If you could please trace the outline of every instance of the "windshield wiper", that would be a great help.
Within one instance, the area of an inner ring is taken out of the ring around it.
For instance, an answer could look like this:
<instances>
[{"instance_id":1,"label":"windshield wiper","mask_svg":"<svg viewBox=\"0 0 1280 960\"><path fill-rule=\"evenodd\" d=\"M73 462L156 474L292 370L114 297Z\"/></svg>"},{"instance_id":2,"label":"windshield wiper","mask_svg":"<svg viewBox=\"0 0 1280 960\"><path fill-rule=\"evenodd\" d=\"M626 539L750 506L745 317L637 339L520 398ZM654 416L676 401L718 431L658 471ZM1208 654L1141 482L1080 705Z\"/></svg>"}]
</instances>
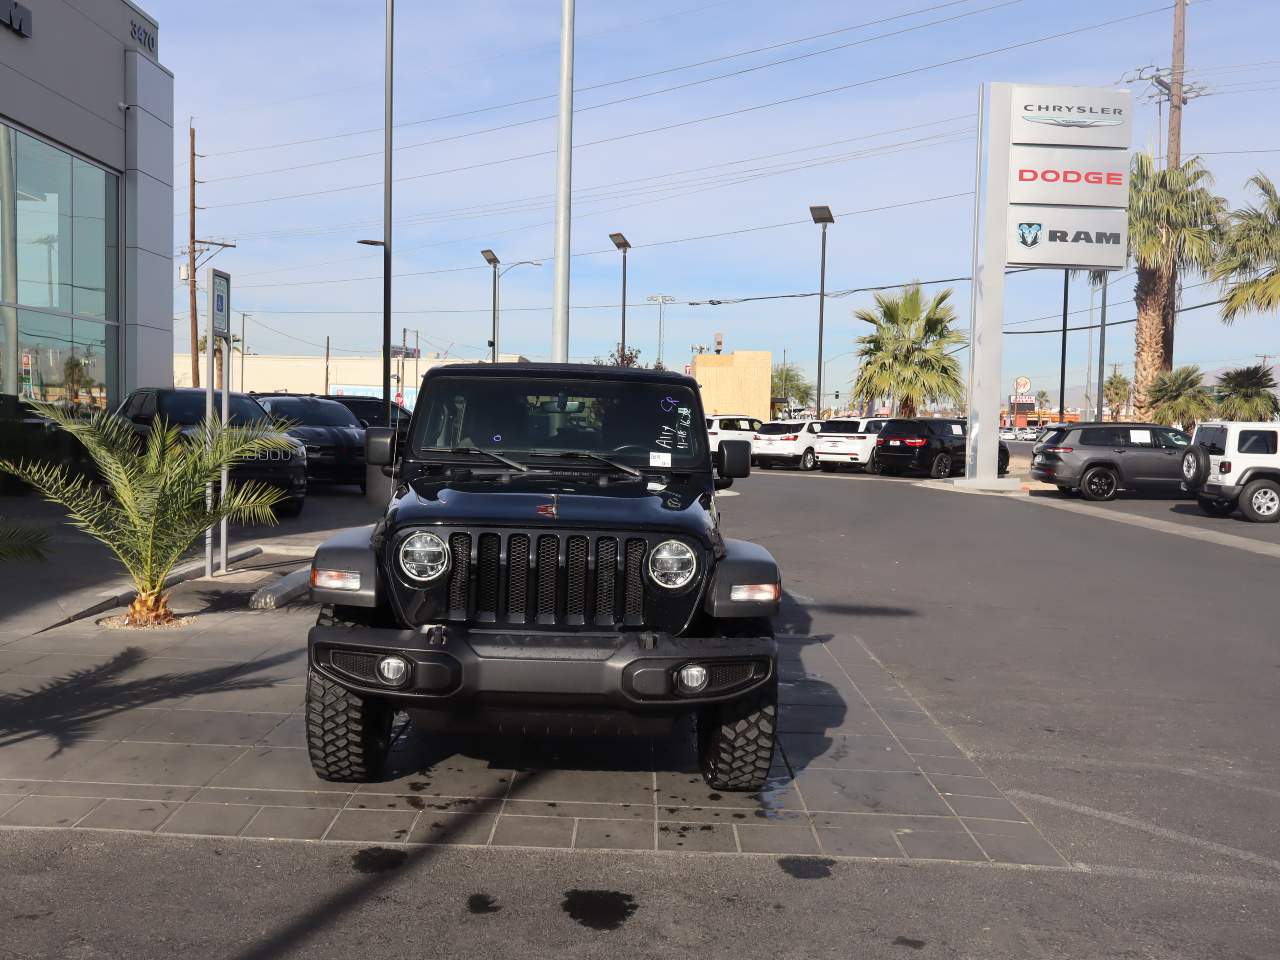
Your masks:
<instances>
[{"instance_id":1,"label":"windshield wiper","mask_svg":"<svg viewBox=\"0 0 1280 960\"><path fill-rule=\"evenodd\" d=\"M540 454L544 456L556 456L566 459L590 459L607 465L617 471L625 473L637 478L642 476L640 471L628 465L620 463L594 453L583 451L566 451L556 454Z\"/></svg>"},{"instance_id":2,"label":"windshield wiper","mask_svg":"<svg viewBox=\"0 0 1280 960\"><path fill-rule=\"evenodd\" d=\"M422 448L423 452L446 452L461 455L468 455L477 454L486 456L519 472L528 472L529 466L484 449L472 447L454 447L450 448L436 447Z\"/></svg>"}]
</instances>

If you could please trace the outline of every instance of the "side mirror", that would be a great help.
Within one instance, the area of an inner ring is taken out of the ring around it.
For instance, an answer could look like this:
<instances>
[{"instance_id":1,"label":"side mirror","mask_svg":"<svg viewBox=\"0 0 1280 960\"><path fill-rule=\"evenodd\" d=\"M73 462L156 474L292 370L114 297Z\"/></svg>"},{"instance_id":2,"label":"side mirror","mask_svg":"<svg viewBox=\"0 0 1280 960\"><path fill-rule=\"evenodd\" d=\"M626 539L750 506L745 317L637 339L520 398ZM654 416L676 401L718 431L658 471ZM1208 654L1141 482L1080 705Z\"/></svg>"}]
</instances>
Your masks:
<instances>
[{"instance_id":1,"label":"side mirror","mask_svg":"<svg viewBox=\"0 0 1280 960\"><path fill-rule=\"evenodd\" d=\"M386 427L369 427L365 434L365 441L366 463L375 466L390 466L393 462L393 448L394 430Z\"/></svg>"},{"instance_id":2,"label":"side mirror","mask_svg":"<svg viewBox=\"0 0 1280 960\"><path fill-rule=\"evenodd\" d=\"M720 443L717 470L721 479L745 478L750 475L751 444L747 441L741 440L725 440Z\"/></svg>"},{"instance_id":3,"label":"side mirror","mask_svg":"<svg viewBox=\"0 0 1280 960\"><path fill-rule=\"evenodd\" d=\"M358 422L362 428L368 429L370 427L370 423L365 419L359 418Z\"/></svg>"}]
</instances>

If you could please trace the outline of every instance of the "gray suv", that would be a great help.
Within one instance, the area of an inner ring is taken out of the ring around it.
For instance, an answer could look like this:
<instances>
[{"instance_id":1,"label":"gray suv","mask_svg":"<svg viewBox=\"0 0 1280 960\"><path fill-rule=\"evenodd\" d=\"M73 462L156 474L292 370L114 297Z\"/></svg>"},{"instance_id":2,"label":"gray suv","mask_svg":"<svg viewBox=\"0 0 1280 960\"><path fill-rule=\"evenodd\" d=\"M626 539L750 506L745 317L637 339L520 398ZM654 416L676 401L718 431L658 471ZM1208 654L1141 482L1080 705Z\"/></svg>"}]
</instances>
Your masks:
<instances>
[{"instance_id":1,"label":"gray suv","mask_svg":"<svg viewBox=\"0 0 1280 960\"><path fill-rule=\"evenodd\" d=\"M1158 424L1093 422L1059 425L1050 428L1033 449L1031 472L1033 479L1056 485L1062 493L1069 494L1078 489L1085 500L1112 501L1122 489L1176 491L1182 482L1182 454L1190 441L1189 435L1179 430Z\"/></svg>"}]
</instances>

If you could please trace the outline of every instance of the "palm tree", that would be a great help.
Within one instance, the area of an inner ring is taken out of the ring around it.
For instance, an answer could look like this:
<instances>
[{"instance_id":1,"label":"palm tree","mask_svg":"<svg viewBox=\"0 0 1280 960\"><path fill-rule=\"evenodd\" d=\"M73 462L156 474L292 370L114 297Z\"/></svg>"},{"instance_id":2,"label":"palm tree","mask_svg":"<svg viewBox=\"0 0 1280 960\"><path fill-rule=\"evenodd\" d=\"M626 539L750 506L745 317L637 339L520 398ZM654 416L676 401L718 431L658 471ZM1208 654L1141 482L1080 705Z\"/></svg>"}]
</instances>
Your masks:
<instances>
[{"instance_id":1,"label":"palm tree","mask_svg":"<svg viewBox=\"0 0 1280 960\"><path fill-rule=\"evenodd\" d=\"M1188 431L1198 422L1214 415L1215 405L1209 391L1203 384L1203 377L1198 365L1187 365L1159 375L1148 390L1149 416L1152 421L1166 425L1179 426Z\"/></svg>"},{"instance_id":2,"label":"palm tree","mask_svg":"<svg viewBox=\"0 0 1280 960\"><path fill-rule=\"evenodd\" d=\"M1051 402L1051 395L1046 391L1042 389L1037 391L1035 396L1037 412L1047 409Z\"/></svg>"},{"instance_id":3,"label":"palm tree","mask_svg":"<svg viewBox=\"0 0 1280 960\"><path fill-rule=\"evenodd\" d=\"M1266 174L1258 173L1247 182L1261 195L1261 207L1250 206L1231 212L1217 261L1210 275L1225 285L1226 300L1222 310L1222 320L1229 324L1240 314L1248 312L1270 312L1280 307L1280 191Z\"/></svg>"},{"instance_id":4,"label":"palm tree","mask_svg":"<svg viewBox=\"0 0 1280 960\"><path fill-rule=\"evenodd\" d=\"M1103 392L1106 404L1110 410L1112 423L1118 421L1121 412L1130 397L1131 383L1129 379L1115 370L1104 382Z\"/></svg>"},{"instance_id":5,"label":"palm tree","mask_svg":"<svg viewBox=\"0 0 1280 960\"><path fill-rule=\"evenodd\" d=\"M267 450L288 448L289 442L274 423L258 422L226 428L215 419L190 439L158 417L144 442L128 422L102 410L85 419L58 405L29 400L29 404L83 444L102 479L100 486L81 476L72 477L64 466L38 461L0 459L0 471L10 473L36 488L45 498L66 508L72 523L103 543L114 553L132 580L136 593L125 620L134 627L173 621L164 588L169 572L204 531L225 518L233 521L272 522L272 507L284 497L282 492L255 482L231 485L212 505L205 505L206 485L217 483L223 469Z\"/></svg>"},{"instance_id":6,"label":"palm tree","mask_svg":"<svg viewBox=\"0 0 1280 960\"><path fill-rule=\"evenodd\" d=\"M214 353L214 358L216 373L216 389L222 390L224 381L224 341L222 337L218 337L215 342ZM236 350L240 343L239 335L231 334L231 355L233 359ZM206 352L207 337L203 335L198 338L198 353Z\"/></svg>"},{"instance_id":7,"label":"palm tree","mask_svg":"<svg viewBox=\"0 0 1280 960\"><path fill-rule=\"evenodd\" d=\"M815 385L805 379L803 372L798 365L792 363L776 364L771 374L771 396L784 398L784 406L789 407L794 406L806 407L813 398Z\"/></svg>"},{"instance_id":8,"label":"palm tree","mask_svg":"<svg viewBox=\"0 0 1280 960\"><path fill-rule=\"evenodd\" d=\"M852 392L853 398L872 401L879 397L889 397L898 416L911 417L928 404L944 401L962 402L965 390L959 362L954 355L955 349L965 343L965 337L951 327L956 318L950 300L953 291L948 287L926 303L919 283L904 288L900 294L875 293L875 309L855 311L855 317L872 325L873 332L857 339L861 364Z\"/></svg>"},{"instance_id":9,"label":"palm tree","mask_svg":"<svg viewBox=\"0 0 1280 960\"><path fill-rule=\"evenodd\" d=\"M1129 209L1129 245L1136 262L1135 304L1137 309L1135 391L1139 417L1151 417L1154 401L1149 393L1158 375L1172 370L1175 311L1179 274L1189 269L1208 270L1213 264L1226 202L1211 192L1212 177L1196 156L1174 168L1158 169L1151 153L1138 153L1133 157Z\"/></svg>"},{"instance_id":10,"label":"palm tree","mask_svg":"<svg viewBox=\"0 0 1280 960\"><path fill-rule=\"evenodd\" d=\"M0 517L0 562L24 560L32 561L45 559L45 551L50 538L45 531L13 524Z\"/></svg>"},{"instance_id":11,"label":"palm tree","mask_svg":"<svg viewBox=\"0 0 1280 960\"><path fill-rule=\"evenodd\" d=\"M1269 368L1261 364L1226 371L1219 378L1220 395L1218 402L1219 415L1225 420L1250 421L1266 421L1274 419L1280 412L1280 402L1274 392L1277 384Z\"/></svg>"}]
</instances>

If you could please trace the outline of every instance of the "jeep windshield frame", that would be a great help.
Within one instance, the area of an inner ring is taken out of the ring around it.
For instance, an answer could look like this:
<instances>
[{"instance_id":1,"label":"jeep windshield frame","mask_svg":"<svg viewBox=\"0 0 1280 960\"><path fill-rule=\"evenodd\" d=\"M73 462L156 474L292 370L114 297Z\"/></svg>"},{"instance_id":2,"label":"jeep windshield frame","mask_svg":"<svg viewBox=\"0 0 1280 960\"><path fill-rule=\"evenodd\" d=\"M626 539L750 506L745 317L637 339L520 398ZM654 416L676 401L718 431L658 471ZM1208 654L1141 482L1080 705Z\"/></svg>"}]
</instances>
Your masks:
<instances>
[{"instance_id":1,"label":"jeep windshield frame","mask_svg":"<svg viewBox=\"0 0 1280 960\"><path fill-rule=\"evenodd\" d=\"M417 402L408 445L413 458L426 462L458 462L482 454L499 455L538 469L558 469L550 460L568 454L579 468L691 472L711 470L710 454L701 402L695 389L677 380L599 376L502 373L498 374L443 374L426 378ZM458 448L470 448L471 454L457 454Z\"/></svg>"}]
</instances>

